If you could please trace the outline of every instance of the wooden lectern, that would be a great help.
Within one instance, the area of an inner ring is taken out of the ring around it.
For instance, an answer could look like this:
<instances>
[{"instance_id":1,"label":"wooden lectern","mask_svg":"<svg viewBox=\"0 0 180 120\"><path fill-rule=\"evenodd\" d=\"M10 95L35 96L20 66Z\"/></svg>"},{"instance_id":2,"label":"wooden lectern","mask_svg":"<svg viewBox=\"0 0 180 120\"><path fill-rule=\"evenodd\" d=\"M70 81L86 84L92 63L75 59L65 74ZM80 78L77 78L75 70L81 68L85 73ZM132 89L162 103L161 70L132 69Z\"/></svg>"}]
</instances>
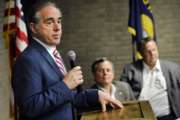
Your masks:
<instances>
[{"instance_id":1,"label":"wooden lectern","mask_svg":"<svg viewBox=\"0 0 180 120\"><path fill-rule=\"evenodd\" d=\"M148 101L133 101L129 102L123 102L124 108L120 109L118 109L108 110L107 112L103 112L99 110L97 111L95 111L83 113L82 114L81 120L157 120Z\"/></svg>"}]
</instances>

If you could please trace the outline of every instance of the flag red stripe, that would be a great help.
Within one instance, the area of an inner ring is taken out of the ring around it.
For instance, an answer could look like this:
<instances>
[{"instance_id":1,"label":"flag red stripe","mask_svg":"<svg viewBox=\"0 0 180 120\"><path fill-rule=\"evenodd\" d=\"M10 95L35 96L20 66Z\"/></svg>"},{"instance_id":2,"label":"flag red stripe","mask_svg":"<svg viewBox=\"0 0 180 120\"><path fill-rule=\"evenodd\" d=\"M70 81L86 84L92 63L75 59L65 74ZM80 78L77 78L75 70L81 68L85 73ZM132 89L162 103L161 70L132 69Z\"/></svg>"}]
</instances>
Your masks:
<instances>
[{"instance_id":1,"label":"flag red stripe","mask_svg":"<svg viewBox=\"0 0 180 120\"><path fill-rule=\"evenodd\" d=\"M21 51L16 45L16 56L20 55Z\"/></svg>"},{"instance_id":2,"label":"flag red stripe","mask_svg":"<svg viewBox=\"0 0 180 120\"><path fill-rule=\"evenodd\" d=\"M14 8L9 8L5 10L4 15L5 16L15 15L16 11L16 9Z\"/></svg>"},{"instance_id":3,"label":"flag red stripe","mask_svg":"<svg viewBox=\"0 0 180 120\"><path fill-rule=\"evenodd\" d=\"M24 31L21 31L18 27L17 29L16 33L17 31L17 36L21 41L25 41L27 44L28 39L27 36Z\"/></svg>"},{"instance_id":4,"label":"flag red stripe","mask_svg":"<svg viewBox=\"0 0 180 120\"><path fill-rule=\"evenodd\" d=\"M16 14L15 12L16 16L16 17L21 18L21 11L18 7L17 5L16 8L16 12L15 10Z\"/></svg>"},{"instance_id":5,"label":"flag red stripe","mask_svg":"<svg viewBox=\"0 0 180 120\"><path fill-rule=\"evenodd\" d=\"M4 24L3 27L3 31L6 32L7 30L11 30L14 29L15 31L16 27L16 23L11 23L9 24Z\"/></svg>"}]
</instances>

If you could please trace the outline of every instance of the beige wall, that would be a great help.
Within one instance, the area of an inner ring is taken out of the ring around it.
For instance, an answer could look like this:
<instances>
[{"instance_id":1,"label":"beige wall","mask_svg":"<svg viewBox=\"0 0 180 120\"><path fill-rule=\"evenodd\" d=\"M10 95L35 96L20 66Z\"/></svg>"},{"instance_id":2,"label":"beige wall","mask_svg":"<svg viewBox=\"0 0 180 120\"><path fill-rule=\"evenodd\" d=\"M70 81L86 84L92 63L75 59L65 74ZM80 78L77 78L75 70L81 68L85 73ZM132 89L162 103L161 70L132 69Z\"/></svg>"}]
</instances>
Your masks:
<instances>
[{"instance_id":1,"label":"beige wall","mask_svg":"<svg viewBox=\"0 0 180 120\"><path fill-rule=\"evenodd\" d=\"M63 13L63 36L61 44L59 47L64 58L66 63L68 64L66 54L69 49L74 49L77 53L77 64L81 65L83 69L85 78L85 82L84 86L87 87L92 83L92 79L90 70L90 66L94 59L97 57L105 56L109 58L114 62L116 71L116 79L119 79L122 69L123 65L132 61L131 54L131 36L127 32L128 6L128 0L60 0L59 4L62 9ZM180 29L180 15L179 17L180 9L180 0L152 0L152 4L153 12L156 24L157 39L159 44L160 54L161 58L174 61L180 64L180 39L179 41L180 35L179 33ZM8 65L7 50L3 48L2 44L2 33L0 37L0 120L8 120L9 102L9 88ZM2 23L4 2L0 0L0 22ZM1 34L3 29L0 28ZM0 23L1 28L3 27Z\"/></svg>"},{"instance_id":2,"label":"beige wall","mask_svg":"<svg viewBox=\"0 0 180 120\"><path fill-rule=\"evenodd\" d=\"M9 120L9 86L10 88L9 74L8 57L8 50L4 48L2 36L2 27L3 19L2 19L3 17L4 1L0 1L0 29L1 27L0 31L1 35L0 33L0 120Z\"/></svg>"},{"instance_id":3,"label":"beige wall","mask_svg":"<svg viewBox=\"0 0 180 120\"><path fill-rule=\"evenodd\" d=\"M70 49L75 49L78 55L77 60L79 64L83 67L85 78L85 86L89 86L92 82L92 78L90 70L90 66L93 61L96 57L105 56L109 58L114 62L116 71L116 79L119 79L124 64L128 63L132 61L131 36L127 31L128 9L128 0L62 0L59 5L62 6L62 10L64 14L63 21L64 32L63 37L62 43L60 47L61 51L65 53ZM174 61L180 64L180 33L179 35L180 27L180 15L179 17L180 9L180 0L152 0L152 5L153 13L156 25L156 29L157 39L159 46L160 54L161 58Z\"/></svg>"}]
</instances>

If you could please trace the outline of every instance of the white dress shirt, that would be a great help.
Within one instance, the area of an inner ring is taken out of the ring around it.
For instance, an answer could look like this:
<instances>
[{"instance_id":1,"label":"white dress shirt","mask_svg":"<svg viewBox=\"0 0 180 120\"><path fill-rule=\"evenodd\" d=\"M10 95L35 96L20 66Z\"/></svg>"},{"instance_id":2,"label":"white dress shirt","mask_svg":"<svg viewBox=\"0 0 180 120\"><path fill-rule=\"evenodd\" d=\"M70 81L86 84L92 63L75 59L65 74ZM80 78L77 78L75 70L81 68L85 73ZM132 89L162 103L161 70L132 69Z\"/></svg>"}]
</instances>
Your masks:
<instances>
[{"instance_id":1,"label":"white dress shirt","mask_svg":"<svg viewBox=\"0 0 180 120\"><path fill-rule=\"evenodd\" d=\"M139 98L139 100L149 100L149 101L151 105L155 115L159 117L161 116L168 115L170 113L168 97L167 92L167 87L165 78L161 70L161 68L159 60L157 60L155 67L152 69L150 69L146 63L143 63L143 85Z\"/></svg>"},{"instance_id":2,"label":"white dress shirt","mask_svg":"<svg viewBox=\"0 0 180 120\"><path fill-rule=\"evenodd\" d=\"M111 84L111 89L110 94L111 98L114 98L115 100L115 95L116 89L115 85ZM105 91L103 87L99 86L98 86L101 90Z\"/></svg>"}]
</instances>

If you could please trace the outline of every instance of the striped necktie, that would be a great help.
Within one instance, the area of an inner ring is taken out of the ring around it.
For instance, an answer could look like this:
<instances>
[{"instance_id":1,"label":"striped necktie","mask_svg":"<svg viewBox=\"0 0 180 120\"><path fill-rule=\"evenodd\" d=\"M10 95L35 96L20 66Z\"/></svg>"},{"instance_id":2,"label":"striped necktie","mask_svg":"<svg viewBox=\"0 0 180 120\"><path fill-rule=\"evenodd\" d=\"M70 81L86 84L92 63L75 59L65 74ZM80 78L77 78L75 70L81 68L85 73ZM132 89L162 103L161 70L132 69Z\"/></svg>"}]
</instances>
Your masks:
<instances>
[{"instance_id":1,"label":"striped necktie","mask_svg":"<svg viewBox=\"0 0 180 120\"><path fill-rule=\"evenodd\" d=\"M55 60L56 63L59 68L59 69L62 73L64 76L67 72L67 71L62 61L62 59L58 51L55 49L53 53Z\"/></svg>"}]
</instances>

